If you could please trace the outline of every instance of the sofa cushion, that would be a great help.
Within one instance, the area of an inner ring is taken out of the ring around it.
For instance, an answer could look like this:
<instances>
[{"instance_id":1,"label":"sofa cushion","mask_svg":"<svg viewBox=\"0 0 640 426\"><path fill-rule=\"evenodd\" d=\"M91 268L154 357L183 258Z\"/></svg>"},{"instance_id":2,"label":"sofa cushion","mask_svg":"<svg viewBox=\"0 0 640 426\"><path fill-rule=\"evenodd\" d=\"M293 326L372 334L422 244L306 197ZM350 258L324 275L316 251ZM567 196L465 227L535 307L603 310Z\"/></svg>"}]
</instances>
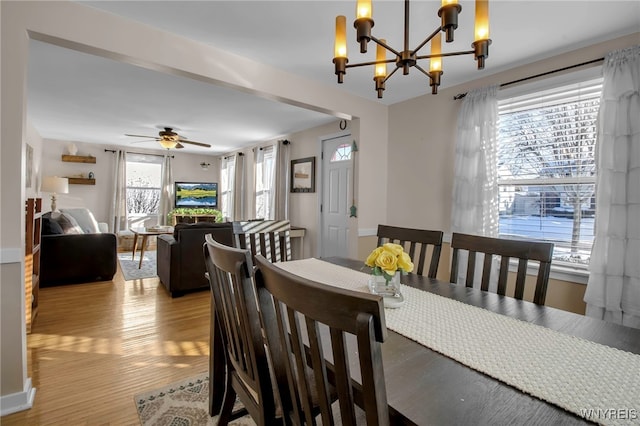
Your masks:
<instances>
[{"instance_id":1,"label":"sofa cushion","mask_svg":"<svg viewBox=\"0 0 640 426\"><path fill-rule=\"evenodd\" d=\"M73 217L84 233L101 233L98 223L93 215L91 211L85 208L70 208L68 209L61 209L62 213Z\"/></svg>"}]
</instances>

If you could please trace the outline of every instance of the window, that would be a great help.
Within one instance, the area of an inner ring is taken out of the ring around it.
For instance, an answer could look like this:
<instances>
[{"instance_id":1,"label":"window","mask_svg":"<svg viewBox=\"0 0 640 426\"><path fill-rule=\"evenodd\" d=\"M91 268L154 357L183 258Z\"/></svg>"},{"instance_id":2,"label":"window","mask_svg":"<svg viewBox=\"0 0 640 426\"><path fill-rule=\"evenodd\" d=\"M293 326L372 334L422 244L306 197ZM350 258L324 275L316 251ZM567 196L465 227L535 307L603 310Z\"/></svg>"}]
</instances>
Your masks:
<instances>
[{"instance_id":1,"label":"window","mask_svg":"<svg viewBox=\"0 0 640 426\"><path fill-rule=\"evenodd\" d=\"M256 218L269 219L273 219L273 192L274 186L275 150L273 146L267 147L259 148L256 159L255 190L255 203Z\"/></svg>"},{"instance_id":2,"label":"window","mask_svg":"<svg viewBox=\"0 0 640 426\"><path fill-rule=\"evenodd\" d=\"M127 211L131 219L148 217L158 213L161 191L162 161L162 157L137 154L128 154L126 168L126 187Z\"/></svg>"},{"instance_id":3,"label":"window","mask_svg":"<svg viewBox=\"0 0 640 426\"><path fill-rule=\"evenodd\" d=\"M222 159L220 185L220 201L222 216L225 218L233 219L234 211L234 199L235 173L236 155L225 157Z\"/></svg>"},{"instance_id":4,"label":"window","mask_svg":"<svg viewBox=\"0 0 640 426\"><path fill-rule=\"evenodd\" d=\"M351 144L343 144L338 146L331 157L330 162L346 161L351 159L352 148Z\"/></svg>"},{"instance_id":5,"label":"window","mask_svg":"<svg viewBox=\"0 0 640 426\"><path fill-rule=\"evenodd\" d=\"M498 146L499 225L499 236L541 240L555 243L554 262L566 262L584 267L588 264L594 236L595 196L595 145L597 129L596 124L602 86L602 78L499 101Z\"/></svg>"}]
</instances>

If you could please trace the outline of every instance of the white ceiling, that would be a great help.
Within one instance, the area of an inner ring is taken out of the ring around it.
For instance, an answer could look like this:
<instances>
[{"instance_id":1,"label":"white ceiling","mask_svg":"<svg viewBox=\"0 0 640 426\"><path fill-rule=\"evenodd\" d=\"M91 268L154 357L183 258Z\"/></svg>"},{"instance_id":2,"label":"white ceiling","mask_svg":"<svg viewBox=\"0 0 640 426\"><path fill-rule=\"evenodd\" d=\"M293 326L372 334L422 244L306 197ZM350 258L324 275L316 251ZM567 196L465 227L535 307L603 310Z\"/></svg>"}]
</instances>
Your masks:
<instances>
[{"instance_id":1,"label":"white ceiling","mask_svg":"<svg viewBox=\"0 0 640 426\"><path fill-rule=\"evenodd\" d=\"M157 72L32 40L30 47L28 85L28 116L43 138L127 146L139 139L124 137L125 133L155 136L161 127L174 127L184 138L212 144L211 150L187 145L184 151L216 155L329 122L333 117L202 82ZM335 15L345 14L349 23L354 19L355 1L236 1L91 1L82 3L244 56L328 85L337 86L332 64ZM491 46L485 70L479 72L471 55L445 58L441 88L449 87L524 64L640 30L640 1L564 1L490 0ZM406 77L397 72L386 84L384 99L376 100L371 67L349 69L340 88L353 94L389 105L431 92L427 78L415 69ZM398 50L402 50L403 24L403 2L373 0L374 34ZM440 1L413 0L411 4L410 43L412 49L437 27ZM456 40L451 46L443 46L443 51L471 50L474 2L463 0ZM371 43L368 55L359 54L354 31L348 23L349 63L372 61L375 48ZM145 148L157 148L155 141L133 145ZM429 54L427 46L420 53Z\"/></svg>"}]
</instances>

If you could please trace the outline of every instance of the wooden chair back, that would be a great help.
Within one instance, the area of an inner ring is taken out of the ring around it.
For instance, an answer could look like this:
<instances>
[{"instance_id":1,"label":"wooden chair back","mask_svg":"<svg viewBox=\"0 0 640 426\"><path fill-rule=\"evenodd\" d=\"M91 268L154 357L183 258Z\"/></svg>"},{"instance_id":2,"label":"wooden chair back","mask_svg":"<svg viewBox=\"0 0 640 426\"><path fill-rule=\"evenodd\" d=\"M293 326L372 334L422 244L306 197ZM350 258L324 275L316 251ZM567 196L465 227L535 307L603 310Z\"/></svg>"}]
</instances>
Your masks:
<instances>
[{"instance_id":1,"label":"wooden chair back","mask_svg":"<svg viewBox=\"0 0 640 426\"><path fill-rule=\"evenodd\" d=\"M291 260L290 224L288 220L284 221L268 220L260 220L256 221L240 221L233 222L233 229L236 247L250 250L254 257L259 254L273 262L283 261L287 261Z\"/></svg>"},{"instance_id":2,"label":"wooden chair back","mask_svg":"<svg viewBox=\"0 0 640 426\"><path fill-rule=\"evenodd\" d=\"M411 258L415 268L413 272L419 275L423 275L426 257L429 246L433 247L429 265L428 277L432 278L436 278L441 252L443 236L443 232L430 230L415 229L385 225L378 225L377 235L378 239L377 242L378 246L388 242L395 243L402 245Z\"/></svg>"},{"instance_id":3,"label":"wooden chair back","mask_svg":"<svg viewBox=\"0 0 640 426\"><path fill-rule=\"evenodd\" d=\"M276 420L276 405L263 338L253 278L253 270L251 254L248 250L233 248L219 243L209 234L205 238L204 252L217 324L221 333L224 348L227 373L226 388L218 424L226 424L234 417L232 411L237 395L249 413L258 425L273 424Z\"/></svg>"},{"instance_id":4,"label":"wooden chair back","mask_svg":"<svg viewBox=\"0 0 640 426\"><path fill-rule=\"evenodd\" d=\"M389 423L389 417L380 345L387 337L382 298L372 294L350 291L314 282L287 272L260 256L256 256L257 269L255 279L259 302L269 349L274 365L278 366L275 372L285 414L293 425L316 424L315 417L319 410L322 425L333 424L339 413L343 425L356 425L356 412L354 394L354 389L350 369L350 355L346 343L348 338L357 340L357 353L351 352L354 363L359 362L362 383L354 385L358 389L367 425L384 425ZM332 354L331 369L325 358L325 354ZM314 374L305 374L306 365L310 367ZM332 409L331 405L336 396L338 400Z\"/></svg>"},{"instance_id":5,"label":"wooden chair back","mask_svg":"<svg viewBox=\"0 0 640 426\"><path fill-rule=\"evenodd\" d=\"M453 252L450 278L450 282L456 283L458 274L460 250L464 250L468 252L466 279L465 283L468 288L473 286L477 253L485 253L482 271L481 289L488 292L493 256L500 256L500 265L497 284L497 293L505 296L509 270L510 258L519 258L516 276L515 290L513 297L522 300L524 295L526 273L529 260L537 261L539 265L533 302L544 306L554 244L548 243L494 238L457 233L453 233L451 244Z\"/></svg>"}]
</instances>

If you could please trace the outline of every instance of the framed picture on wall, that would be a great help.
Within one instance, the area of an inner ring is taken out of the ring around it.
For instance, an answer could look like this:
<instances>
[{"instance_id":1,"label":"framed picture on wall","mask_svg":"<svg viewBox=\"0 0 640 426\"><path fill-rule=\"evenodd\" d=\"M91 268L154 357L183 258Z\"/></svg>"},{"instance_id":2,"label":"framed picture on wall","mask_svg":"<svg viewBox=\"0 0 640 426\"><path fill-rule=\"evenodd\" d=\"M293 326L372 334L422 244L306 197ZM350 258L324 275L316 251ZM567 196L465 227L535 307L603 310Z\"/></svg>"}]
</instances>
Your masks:
<instances>
[{"instance_id":1,"label":"framed picture on wall","mask_svg":"<svg viewBox=\"0 0 640 426\"><path fill-rule=\"evenodd\" d=\"M300 193L315 192L315 156L306 158L291 160L291 192Z\"/></svg>"}]
</instances>

